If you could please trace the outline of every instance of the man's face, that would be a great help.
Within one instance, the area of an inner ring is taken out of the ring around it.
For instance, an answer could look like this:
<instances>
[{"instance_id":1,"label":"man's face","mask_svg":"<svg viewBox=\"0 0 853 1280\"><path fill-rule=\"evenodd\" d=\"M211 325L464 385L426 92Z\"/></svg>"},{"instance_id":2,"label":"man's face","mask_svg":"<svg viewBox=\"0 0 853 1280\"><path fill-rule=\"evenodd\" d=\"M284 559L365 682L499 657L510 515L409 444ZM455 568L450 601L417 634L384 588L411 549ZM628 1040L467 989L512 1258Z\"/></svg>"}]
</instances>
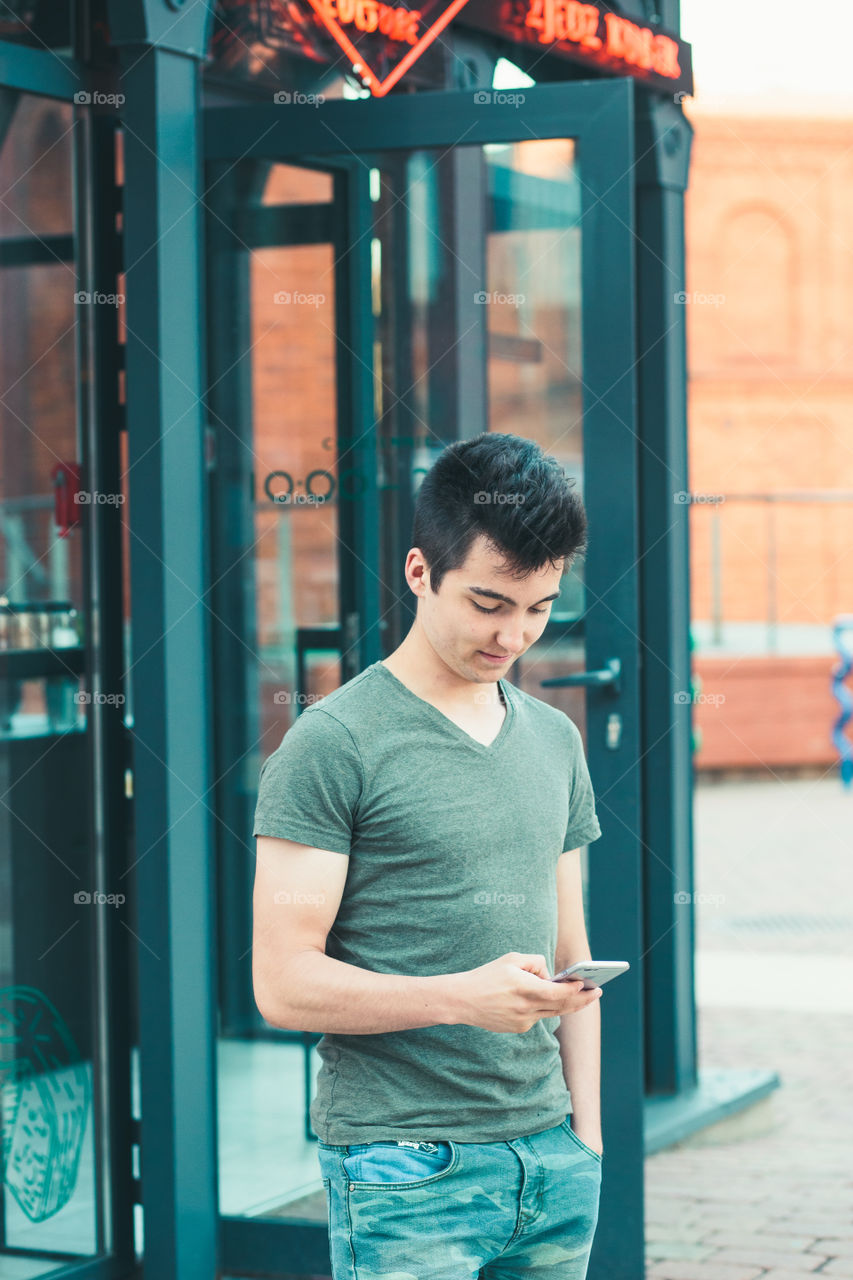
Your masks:
<instances>
[{"instance_id":1,"label":"man's face","mask_svg":"<svg viewBox=\"0 0 853 1280\"><path fill-rule=\"evenodd\" d=\"M521 656L542 634L550 614L552 601L559 593L563 567L554 568L550 563L522 580L509 576L502 554L493 549L483 535L472 544L466 562L459 568L446 573L436 594L429 586L428 571L423 572L427 588L419 603L418 618L426 636L438 656L464 679L480 682L493 681L504 675L514 660Z\"/></svg>"}]
</instances>

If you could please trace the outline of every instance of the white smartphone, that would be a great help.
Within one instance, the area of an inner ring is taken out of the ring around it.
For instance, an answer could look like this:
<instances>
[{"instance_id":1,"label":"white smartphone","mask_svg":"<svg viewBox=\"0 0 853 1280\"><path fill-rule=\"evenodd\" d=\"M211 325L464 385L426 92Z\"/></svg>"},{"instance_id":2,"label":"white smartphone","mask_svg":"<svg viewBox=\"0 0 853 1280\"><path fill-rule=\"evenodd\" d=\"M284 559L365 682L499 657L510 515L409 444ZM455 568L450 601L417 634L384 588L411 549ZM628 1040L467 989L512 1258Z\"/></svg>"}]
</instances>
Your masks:
<instances>
[{"instance_id":1,"label":"white smartphone","mask_svg":"<svg viewBox=\"0 0 853 1280\"><path fill-rule=\"evenodd\" d=\"M578 962L554 976L552 981L561 981L583 979L584 985L583 989L587 990L599 987L628 970L630 966L628 962L618 961L592 961L588 962Z\"/></svg>"}]
</instances>

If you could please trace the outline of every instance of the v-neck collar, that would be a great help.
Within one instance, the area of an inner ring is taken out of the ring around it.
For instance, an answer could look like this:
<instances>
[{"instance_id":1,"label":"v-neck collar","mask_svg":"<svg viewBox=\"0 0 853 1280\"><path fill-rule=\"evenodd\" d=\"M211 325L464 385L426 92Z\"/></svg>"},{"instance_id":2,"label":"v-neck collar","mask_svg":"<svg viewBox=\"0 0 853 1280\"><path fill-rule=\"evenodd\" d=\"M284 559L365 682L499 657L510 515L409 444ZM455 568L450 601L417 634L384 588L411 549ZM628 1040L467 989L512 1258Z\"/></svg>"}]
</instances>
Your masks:
<instances>
[{"instance_id":1,"label":"v-neck collar","mask_svg":"<svg viewBox=\"0 0 853 1280\"><path fill-rule=\"evenodd\" d=\"M503 721L496 737L488 745L480 742L441 711L435 705L420 697L397 677L381 660L373 664L373 669L379 669L407 697L416 701L433 719L437 718L447 729L474 749L482 753L490 754L500 747L511 729L515 716L515 707L508 683L501 679L497 681L506 709Z\"/></svg>"}]
</instances>

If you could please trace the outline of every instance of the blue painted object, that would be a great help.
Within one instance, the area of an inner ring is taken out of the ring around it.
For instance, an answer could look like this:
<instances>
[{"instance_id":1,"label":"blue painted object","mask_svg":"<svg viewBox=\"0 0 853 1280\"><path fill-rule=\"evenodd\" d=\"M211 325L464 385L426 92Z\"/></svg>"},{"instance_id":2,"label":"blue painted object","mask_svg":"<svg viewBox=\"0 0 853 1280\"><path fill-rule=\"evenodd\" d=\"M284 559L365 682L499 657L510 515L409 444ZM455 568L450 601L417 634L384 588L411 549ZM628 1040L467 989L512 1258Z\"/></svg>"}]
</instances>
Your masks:
<instances>
[{"instance_id":1,"label":"blue painted object","mask_svg":"<svg viewBox=\"0 0 853 1280\"><path fill-rule=\"evenodd\" d=\"M842 637L845 631L853 630L853 614L838 615L833 623L833 640L840 657L839 663L832 669L832 693L841 705L841 711L833 726L832 737L840 756L842 785L848 790L853 780L853 746L844 732L844 727L853 715L853 697L844 682L853 667L853 650L847 645Z\"/></svg>"}]
</instances>

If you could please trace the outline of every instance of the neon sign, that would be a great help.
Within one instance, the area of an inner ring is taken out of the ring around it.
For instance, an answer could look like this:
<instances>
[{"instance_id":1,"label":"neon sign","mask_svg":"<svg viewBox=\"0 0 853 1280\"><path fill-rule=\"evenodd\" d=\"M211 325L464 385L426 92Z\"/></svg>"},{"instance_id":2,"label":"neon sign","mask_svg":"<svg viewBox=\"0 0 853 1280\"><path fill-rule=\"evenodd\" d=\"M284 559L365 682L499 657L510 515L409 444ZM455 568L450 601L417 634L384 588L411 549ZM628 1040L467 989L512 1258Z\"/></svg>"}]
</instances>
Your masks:
<instances>
[{"instance_id":1,"label":"neon sign","mask_svg":"<svg viewBox=\"0 0 853 1280\"><path fill-rule=\"evenodd\" d=\"M639 67L653 70L656 74L678 80L682 73L678 60L678 41L611 12L602 15L594 4L580 3L575 0L528 0L529 6L524 25L538 30L540 43L551 43L562 40L574 41L582 47L595 51L603 51L605 56ZM598 35L602 16L604 23L604 36Z\"/></svg>"},{"instance_id":2,"label":"neon sign","mask_svg":"<svg viewBox=\"0 0 853 1280\"><path fill-rule=\"evenodd\" d=\"M553 54L596 66L611 73L631 76L670 93L680 89L682 97L693 92L691 46L658 26L634 21L614 11L618 5L601 2L583 3L576 0L486 0L471 0L464 19L466 24L525 43Z\"/></svg>"},{"instance_id":3,"label":"neon sign","mask_svg":"<svg viewBox=\"0 0 853 1280\"><path fill-rule=\"evenodd\" d=\"M570 59L609 75L628 75L679 100L693 93L692 47L657 24L623 16L617 0L435 0L216 0L216 25L211 47L216 62L229 70L244 67L247 75L275 78L275 53L294 53L317 63L328 63L343 54L373 96L384 96L426 52L414 75L420 85L441 85L444 74L437 40L457 14L461 24L529 48L536 75L548 80L540 56Z\"/></svg>"},{"instance_id":4,"label":"neon sign","mask_svg":"<svg viewBox=\"0 0 853 1280\"><path fill-rule=\"evenodd\" d=\"M377 0L307 0L330 34L347 56L365 84L376 97L385 95L466 4L469 0L454 0L421 32L423 15L421 11L381 3ZM389 41L407 43L410 47L391 72L382 79L373 71L345 27L355 27L354 35L380 33Z\"/></svg>"}]
</instances>

